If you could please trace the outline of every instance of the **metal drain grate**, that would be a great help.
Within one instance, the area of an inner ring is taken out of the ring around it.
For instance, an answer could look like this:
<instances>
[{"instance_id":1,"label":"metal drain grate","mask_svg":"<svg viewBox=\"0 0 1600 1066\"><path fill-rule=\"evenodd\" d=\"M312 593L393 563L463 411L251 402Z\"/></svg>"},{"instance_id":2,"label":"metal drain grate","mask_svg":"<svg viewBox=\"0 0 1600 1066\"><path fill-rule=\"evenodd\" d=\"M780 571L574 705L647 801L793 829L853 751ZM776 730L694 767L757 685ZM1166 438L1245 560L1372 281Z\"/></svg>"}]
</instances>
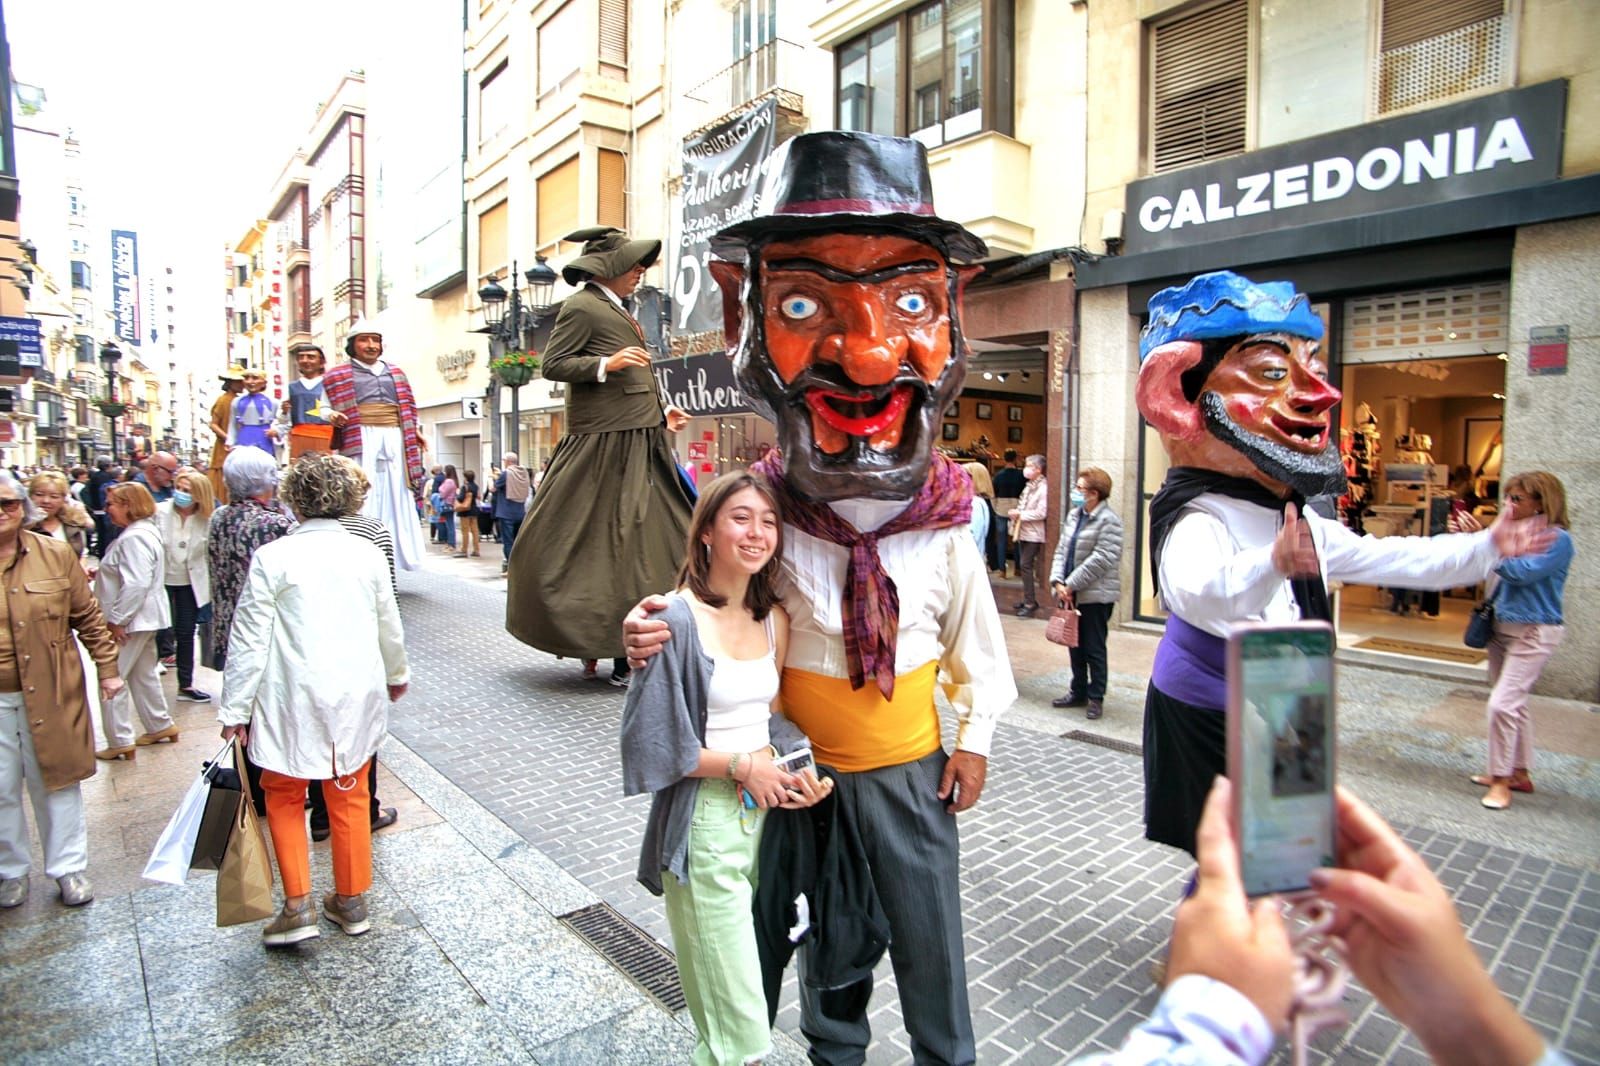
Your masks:
<instances>
[{"instance_id":1,"label":"metal drain grate","mask_svg":"<svg viewBox=\"0 0 1600 1066\"><path fill-rule=\"evenodd\" d=\"M1073 730L1061 735L1062 738L1105 748L1125 754L1142 757L1142 745L1081 730Z\"/></svg>"},{"instance_id":2,"label":"metal drain grate","mask_svg":"<svg viewBox=\"0 0 1600 1066\"><path fill-rule=\"evenodd\" d=\"M654 1000L669 1011L675 1013L686 1008L686 1003L678 978L674 955L608 904L597 903L560 916L559 919L633 981Z\"/></svg>"}]
</instances>

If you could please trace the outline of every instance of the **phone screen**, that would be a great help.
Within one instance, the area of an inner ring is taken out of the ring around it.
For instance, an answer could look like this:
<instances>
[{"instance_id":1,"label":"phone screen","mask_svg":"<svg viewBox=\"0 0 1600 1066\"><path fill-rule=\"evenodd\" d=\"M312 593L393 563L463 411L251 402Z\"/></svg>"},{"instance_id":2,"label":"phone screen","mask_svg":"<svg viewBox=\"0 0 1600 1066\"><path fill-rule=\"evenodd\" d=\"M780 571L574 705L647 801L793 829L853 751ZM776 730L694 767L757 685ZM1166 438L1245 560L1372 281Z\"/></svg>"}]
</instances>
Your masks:
<instances>
[{"instance_id":1,"label":"phone screen","mask_svg":"<svg viewBox=\"0 0 1600 1066\"><path fill-rule=\"evenodd\" d=\"M1230 672L1229 773L1234 785L1243 882L1248 895L1305 889L1311 869L1334 864L1335 705L1333 679L1333 632L1327 625L1248 628L1234 635L1235 653L1230 656Z\"/></svg>"}]
</instances>

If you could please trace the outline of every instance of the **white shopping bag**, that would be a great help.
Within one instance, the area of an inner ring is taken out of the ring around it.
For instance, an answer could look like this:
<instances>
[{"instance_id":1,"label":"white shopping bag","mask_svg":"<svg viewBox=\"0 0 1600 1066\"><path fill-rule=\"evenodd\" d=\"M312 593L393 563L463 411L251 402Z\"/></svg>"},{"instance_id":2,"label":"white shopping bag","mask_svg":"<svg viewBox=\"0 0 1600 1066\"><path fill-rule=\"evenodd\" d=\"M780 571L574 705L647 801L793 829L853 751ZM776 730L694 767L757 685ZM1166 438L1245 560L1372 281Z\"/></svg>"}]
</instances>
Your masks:
<instances>
[{"instance_id":1,"label":"white shopping bag","mask_svg":"<svg viewBox=\"0 0 1600 1066\"><path fill-rule=\"evenodd\" d=\"M143 872L144 878L168 884L181 885L185 883L210 788L202 767L157 842ZM215 762L228 752L232 744L231 740L226 742L210 762Z\"/></svg>"}]
</instances>

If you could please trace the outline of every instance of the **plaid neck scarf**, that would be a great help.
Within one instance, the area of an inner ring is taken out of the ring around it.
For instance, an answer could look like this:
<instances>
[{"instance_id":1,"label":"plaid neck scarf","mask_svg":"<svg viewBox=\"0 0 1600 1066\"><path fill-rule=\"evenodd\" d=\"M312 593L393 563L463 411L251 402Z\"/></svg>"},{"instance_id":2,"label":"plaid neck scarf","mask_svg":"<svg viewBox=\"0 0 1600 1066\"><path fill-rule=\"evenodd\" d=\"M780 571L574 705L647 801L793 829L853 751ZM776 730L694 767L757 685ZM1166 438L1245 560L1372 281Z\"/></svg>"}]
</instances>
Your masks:
<instances>
[{"instance_id":1,"label":"plaid neck scarf","mask_svg":"<svg viewBox=\"0 0 1600 1066\"><path fill-rule=\"evenodd\" d=\"M929 530L969 524L973 495L970 477L957 463L935 453L926 482L905 509L876 531L862 533L826 505L797 497L783 474L780 455L775 450L753 468L768 479L781 506L784 521L814 537L849 549L842 605L843 634L852 688L860 689L871 676L885 699L893 699L899 608L898 590L879 559L878 544L883 538L912 530Z\"/></svg>"}]
</instances>

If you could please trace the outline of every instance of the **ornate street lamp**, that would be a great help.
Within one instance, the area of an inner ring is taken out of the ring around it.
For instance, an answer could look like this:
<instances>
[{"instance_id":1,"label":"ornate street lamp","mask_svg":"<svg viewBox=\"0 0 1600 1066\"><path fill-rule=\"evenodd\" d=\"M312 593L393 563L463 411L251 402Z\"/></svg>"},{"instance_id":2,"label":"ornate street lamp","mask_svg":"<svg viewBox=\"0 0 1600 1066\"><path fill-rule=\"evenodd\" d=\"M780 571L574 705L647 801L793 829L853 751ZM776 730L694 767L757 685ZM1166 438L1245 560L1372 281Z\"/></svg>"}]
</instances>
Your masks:
<instances>
[{"instance_id":1,"label":"ornate street lamp","mask_svg":"<svg viewBox=\"0 0 1600 1066\"><path fill-rule=\"evenodd\" d=\"M118 444L116 420L127 411L129 405L119 402L116 389L117 367L122 353L114 341L106 340L99 349L100 361L105 371L106 381L106 399L97 403L98 408L108 421L110 436L112 459L116 461L118 454Z\"/></svg>"},{"instance_id":2,"label":"ornate street lamp","mask_svg":"<svg viewBox=\"0 0 1600 1066\"><path fill-rule=\"evenodd\" d=\"M485 324L477 331L489 335L491 342L490 372L511 391L513 450L520 451L520 387L530 381L541 365L528 340L551 310L550 298L558 276L542 255L536 255L536 264L525 272L526 288L518 284L518 264L514 261L509 277L512 285L509 291L494 277L489 277L478 292ZM497 441L496 452L503 454Z\"/></svg>"}]
</instances>

